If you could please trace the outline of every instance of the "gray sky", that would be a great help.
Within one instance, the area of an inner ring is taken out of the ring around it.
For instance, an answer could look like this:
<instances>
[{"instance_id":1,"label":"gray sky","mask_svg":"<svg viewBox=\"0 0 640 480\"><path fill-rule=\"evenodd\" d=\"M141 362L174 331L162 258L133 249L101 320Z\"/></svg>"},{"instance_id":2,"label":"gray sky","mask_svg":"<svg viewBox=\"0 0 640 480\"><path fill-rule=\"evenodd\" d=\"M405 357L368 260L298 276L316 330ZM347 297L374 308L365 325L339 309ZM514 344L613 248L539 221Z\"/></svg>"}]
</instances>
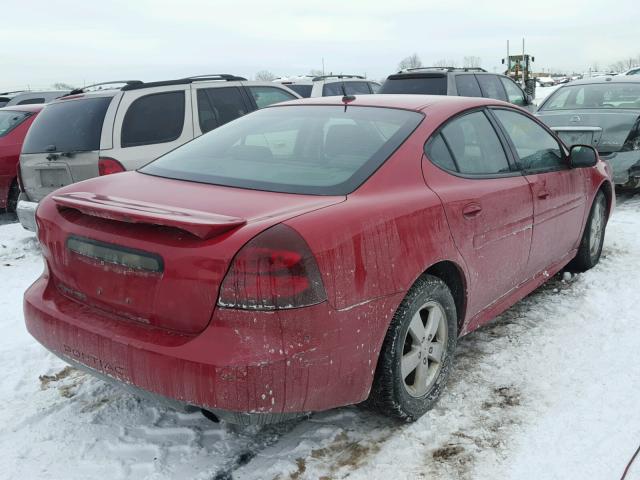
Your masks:
<instances>
[{"instance_id":1,"label":"gray sky","mask_svg":"<svg viewBox=\"0 0 640 480\"><path fill-rule=\"evenodd\" d=\"M263 68L279 75L307 73L311 69L320 69L323 56L326 72L365 73L371 78L380 79L393 72L402 58L416 52L427 66L441 59L452 59L461 64L464 56L480 56L486 70L501 69L500 60L506 53L506 39L511 40L512 48L520 50L522 36L526 37L528 51L536 56L535 70L552 69L581 72L596 62L602 67L617 60L640 55L640 29L637 22L640 5L637 0L555 0L505 1L461 0L455 1L361 0L299 0L225 1L185 0L180 1L144 0L86 2L39 0L5 2L2 9L3 24L0 30L0 90L27 87L43 87L58 81L77 85L98 81L124 79L159 80L206 73L233 73L250 77Z\"/></svg>"}]
</instances>

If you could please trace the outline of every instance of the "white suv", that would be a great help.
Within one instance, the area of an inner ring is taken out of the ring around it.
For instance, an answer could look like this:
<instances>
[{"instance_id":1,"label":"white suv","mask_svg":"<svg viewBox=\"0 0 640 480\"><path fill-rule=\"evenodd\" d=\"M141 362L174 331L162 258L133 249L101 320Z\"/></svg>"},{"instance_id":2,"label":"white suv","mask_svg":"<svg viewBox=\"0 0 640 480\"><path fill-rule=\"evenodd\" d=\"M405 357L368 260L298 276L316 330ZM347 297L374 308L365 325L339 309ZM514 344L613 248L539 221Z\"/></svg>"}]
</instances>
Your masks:
<instances>
[{"instance_id":1,"label":"white suv","mask_svg":"<svg viewBox=\"0 0 640 480\"><path fill-rule=\"evenodd\" d=\"M107 82L76 90L46 106L31 126L23 145L20 160L20 178L21 192L16 210L21 223L27 230L35 230L35 210L39 201L49 193L65 185L101 175L136 169L200 135L252 111L274 103L301 98L287 87L269 82L252 82L237 76L221 74L166 81L144 83L140 81Z\"/></svg>"},{"instance_id":2,"label":"white suv","mask_svg":"<svg viewBox=\"0 0 640 480\"><path fill-rule=\"evenodd\" d=\"M380 87L379 83L374 81L368 80L365 77L356 75L331 75L319 76L305 75L296 77L282 78L275 79L274 82L284 85L305 98L342 95L357 95L377 93Z\"/></svg>"}]
</instances>

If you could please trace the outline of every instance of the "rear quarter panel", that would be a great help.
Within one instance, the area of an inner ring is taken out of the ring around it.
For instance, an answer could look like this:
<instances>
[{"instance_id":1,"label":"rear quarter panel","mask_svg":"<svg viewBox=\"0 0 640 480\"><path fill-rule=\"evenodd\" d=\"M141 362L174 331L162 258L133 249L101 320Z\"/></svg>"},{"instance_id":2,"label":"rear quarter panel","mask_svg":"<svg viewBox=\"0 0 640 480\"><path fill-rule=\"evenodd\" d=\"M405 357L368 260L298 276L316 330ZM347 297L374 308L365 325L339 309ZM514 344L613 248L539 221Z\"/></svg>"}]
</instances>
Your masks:
<instances>
[{"instance_id":1,"label":"rear quarter panel","mask_svg":"<svg viewBox=\"0 0 640 480\"><path fill-rule=\"evenodd\" d=\"M359 351L375 367L382 343L390 322L405 294L420 275L432 265L443 260L453 261L464 271L459 255L453 244L440 200L424 183L421 170L421 159L426 130L420 127L405 143L366 183L350 195L345 202L297 217L286 222L303 236L314 253L321 272L329 303L341 317L341 322L330 324L341 331L326 333L342 338L343 351ZM384 309L379 308L383 299Z\"/></svg>"}]
</instances>

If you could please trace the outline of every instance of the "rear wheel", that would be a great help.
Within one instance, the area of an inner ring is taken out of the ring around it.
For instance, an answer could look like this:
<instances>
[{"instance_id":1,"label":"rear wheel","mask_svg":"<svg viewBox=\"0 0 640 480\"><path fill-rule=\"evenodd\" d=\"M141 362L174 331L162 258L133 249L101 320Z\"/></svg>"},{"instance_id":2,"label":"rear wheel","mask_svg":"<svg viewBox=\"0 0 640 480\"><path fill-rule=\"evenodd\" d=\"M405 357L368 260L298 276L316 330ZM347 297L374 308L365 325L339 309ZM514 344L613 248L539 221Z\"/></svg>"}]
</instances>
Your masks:
<instances>
[{"instance_id":1,"label":"rear wheel","mask_svg":"<svg viewBox=\"0 0 640 480\"><path fill-rule=\"evenodd\" d=\"M576 257L572 261L568 266L569 269L577 271L585 271L594 267L599 261L601 255L604 239L607 220L606 208L607 204L606 198L603 192L599 191L596 196L592 205L590 213Z\"/></svg>"},{"instance_id":2,"label":"rear wheel","mask_svg":"<svg viewBox=\"0 0 640 480\"><path fill-rule=\"evenodd\" d=\"M443 389L450 372L457 339L456 307L450 291L443 281L431 275L425 275L416 282L402 302L395 314L388 331L381 351L371 393L366 405L382 413L407 421L415 421L434 405Z\"/></svg>"}]
</instances>

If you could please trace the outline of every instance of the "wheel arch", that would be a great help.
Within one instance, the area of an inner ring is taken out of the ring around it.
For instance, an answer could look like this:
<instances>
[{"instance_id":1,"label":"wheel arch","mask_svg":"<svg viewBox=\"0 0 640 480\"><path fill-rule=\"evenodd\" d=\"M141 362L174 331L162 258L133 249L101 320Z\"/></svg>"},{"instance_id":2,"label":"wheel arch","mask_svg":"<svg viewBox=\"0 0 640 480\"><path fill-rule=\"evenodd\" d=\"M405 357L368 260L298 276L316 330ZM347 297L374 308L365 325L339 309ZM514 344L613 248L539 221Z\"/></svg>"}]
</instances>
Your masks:
<instances>
[{"instance_id":1,"label":"wheel arch","mask_svg":"<svg viewBox=\"0 0 640 480\"><path fill-rule=\"evenodd\" d=\"M612 211L613 204L614 188L611 182L605 180L600 186L598 190L603 192L605 196L607 203L607 218L610 218Z\"/></svg>"},{"instance_id":2,"label":"wheel arch","mask_svg":"<svg viewBox=\"0 0 640 480\"><path fill-rule=\"evenodd\" d=\"M437 277L445 283L451 292L456 306L458 333L461 331L466 315L467 299L467 282L462 268L454 262L449 260L443 260L432 265L423 272L421 276L427 274Z\"/></svg>"}]
</instances>

